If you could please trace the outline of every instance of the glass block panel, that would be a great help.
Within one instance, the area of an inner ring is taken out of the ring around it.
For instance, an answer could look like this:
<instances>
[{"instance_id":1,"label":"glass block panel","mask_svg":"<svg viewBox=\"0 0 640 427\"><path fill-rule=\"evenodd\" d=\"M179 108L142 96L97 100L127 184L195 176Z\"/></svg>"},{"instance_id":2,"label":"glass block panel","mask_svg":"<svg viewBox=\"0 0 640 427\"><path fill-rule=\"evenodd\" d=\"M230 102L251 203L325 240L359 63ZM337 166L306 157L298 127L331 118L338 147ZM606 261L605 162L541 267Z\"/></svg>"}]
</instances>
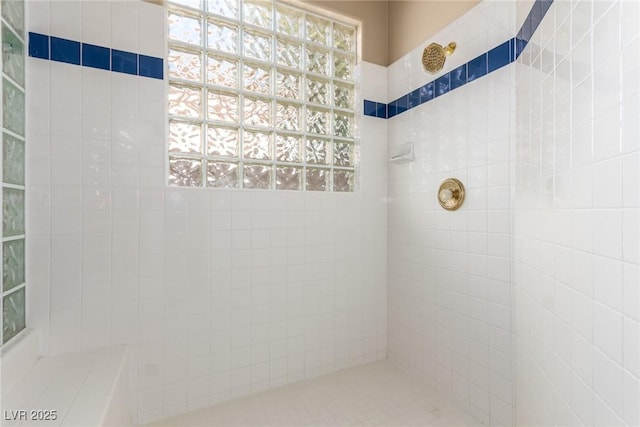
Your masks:
<instances>
[{"instance_id":1,"label":"glass block panel","mask_svg":"<svg viewBox=\"0 0 640 427\"><path fill-rule=\"evenodd\" d=\"M254 64L246 63L244 65L243 80L245 89L254 92L270 95L272 90L271 75L271 70L266 67L262 67Z\"/></svg>"},{"instance_id":2,"label":"glass block panel","mask_svg":"<svg viewBox=\"0 0 640 427\"><path fill-rule=\"evenodd\" d=\"M16 133L21 136L24 136L25 132L25 97L24 93L6 79L3 79L3 121L4 127Z\"/></svg>"},{"instance_id":3,"label":"glass block panel","mask_svg":"<svg viewBox=\"0 0 640 427\"><path fill-rule=\"evenodd\" d=\"M25 289L22 288L4 297L2 306L3 312L3 344L7 343L12 338L25 328L26 315L25 304ZM3 3L3 9L5 4L6 3L15 3L10 1Z\"/></svg>"},{"instance_id":4,"label":"glass block panel","mask_svg":"<svg viewBox=\"0 0 640 427\"><path fill-rule=\"evenodd\" d=\"M329 45L330 43L331 23L324 19L311 15L307 15L306 26L306 39L313 42L320 43L325 45Z\"/></svg>"},{"instance_id":5,"label":"glass block panel","mask_svg":"<svg viewBox=\"0 0 640 427\"><path fill-rule=\"evenodd\" d=\"M351 52L355 51L356 39L356 35L355 28L338 24L334 24L333 33L333 46L338 49L345 51Z\"/></svg>"},{"instance_id":6,"label":"glass block panel","mask_svg":"<svg viewBox=\"0 0 640 427\"><path fill-rule=\"evenodd\" d=\"M254 164L244 164L244 188L257 189L267 189L271 188L271 182L272 166L268 165Z\"/></svg>"},{"instance_id":7,"label":"glass block panel","mask_svg":"<svg viewBox=\"0 0 640 427\"><path fill-rule=\"evenodd\" d=\"M330 82L326 80L311 78L307 78L307 88L306 86L307 101L314 103L321 104L329 104L330 95L329 97L330 90Z\"/></svg>"},{"instance_id":8,"label":"glass block panel","mask_svg":"<svg viewBox=\"0 0 640 427\"><path fill-rule=\"evenodd\" d=\"M208 38L207 39L208 47L211 49L232 53L238 53L238 47L239 29L237 25L217 20L208 20L207 27Z\"/></svg>"},{"instance_id":9,"label":"glass block panel","mask_svg":"<svg viewBox=\"0 0 640 427\"><path fill-rule=\"evenodd\" d=\"M223 86L231 88L238 88L238 74L239 66L238 61L234 59L215 56L208 56L207 61L207 80L209 84Z\"/></svg>"},{"instance_id":10,"label":"glass block panel","mask_svg":"<svg viewBox=\"0 0 640 427\"><path fill-rule=\"evenodd\" d=\"M341 108L352 109L354 108L354 87L350 85L340 84L334 84L334 105Z\"/></svg>"},{"instance_id":11,"label":"glass block panel","mask_svg":"<svg viewBox=\"0 0 640 427\"><path fill-rule=\"evenodd\" d=\"M300 91L301 75L287 72L286 71L278 70L276 74L276 96L285 98L296 99L300 99Z\"/></svg>"},{"instance_id":12,"label":"glass block panel","mask_svg":"<svg viewBox=\"0 0 640 427\"><path fill-rule=\"evenodd\" d=\"M201 26L201 21L199 17L195 15L190 15L178 13L174 11L170 11L169 14L168 24L169 28L169 39L195 45L201 45L202 41L201 35L202 31Z\"/></svg>"},{"instance_id":13,"label":"glass block panel","mask_svg":"<svg viewBox=\"0 0 640 427\"><path fill-rule=\"evenodd\" d=\"M24 185L25 169L25 149L24 142L5 133L3 135L3 182L18 185Z\"/></svg>"},{"instance_id":14,"label":"glass block panel","mask_svg":"<svg viewBox=\"0 0 640 427\"><path fill-rule=\"evenodd\" d=\"M170 115L192 118L197 118L201 117L202 105L202 95L201 88L174 84L169 85L169 95L168 93L169 106L168 111Z\"/></svg>"},{"instance_id":15,"label":"glass block panel","mask_svg":"<svg viewBox=\"0 0 640 427\"><path fill-rule=\"evenodd\" d=\"M354 117L351 115L339 113L335 113L335 135L340 137L351 138L353 137L353 131Z\"/></svg>"},{"instance_id":16,"label":"glass block panel","mask_svg":"<svg viewBox=\"0 0 640 427\"><path fill-rule=\"evenodd\" d=\"M307 71L319 74L325 74L325 75L329 73L329 59L330 55L328 51L323 50L314 48L307 48L306 67Z\"/></svg>"},{"instance_id":17,"label":"glass block panel","mask_svg":"<svg viewBox=\"0 0 640 427\"><path fill-rule=\"evenodd\" d=\"M308 107L307 109L306 124L308 132L317 134L326 135L330 134L330 119L329 112L326 110L316 109Z\"/></svg>"},{"instance_id":18,"label":"glass block panel","mask_svg":"<svg viewBox=\"0 0 640 427\"><path fill-rule=\"evenodd\" d=\"M167 59L169 78L175 78L196 81L201 81L201 54L198 52L194 52L175 49L170 49Z\"/></svg>"},{"instance_id":19,"label":"glass block panel","mask_svg":"<svg viewBox=\"0 0 640 427\"><path fill-rule=\"evenodd\" d=\"M221 188L237 188L239 179L238 178L239 168L238 163L220 162L210 162L207 163L207 186Z\"/></svg>"},{"instance_id":20,"label":"glass block panel","mask_svg":"<svg viewBox=\"0 0 640 427\"><path fill-rule=\"evenodd\" d=\"M272 2L267 0L244 0L244 22L267 29L271 29L272 25Z\"/></svg>"},{"instance_id":21,"label":"glass block panel","mask_svg":"<svg viewBox=\"0 0 640 427\"><path fill-rule=\"evenodd\" d=\"M215 156L238 157L239 139L239 134L238 129L218 126L209 126L207 133L207 154L210 156Z\"/></svg>"},{"instance_id":22,"label":"glass block panel","mask_svg":"<svg viewBox=\"0 0 640 427\"><path fill-rule=\"evenodd\" d=\"M19 0L15 1L3 1L1 6L2 16L19 35L22 36L24 35L24 0Z\"/></svg>"},{"instance_id":23,"label":"glass block panel","mask_svg":"<svg viewBox=\"0 0 640 427\"><path fill-rule=\"evenodd\" d=\"M276 169L276 188L283 190L301 190L302 182L302 168L298 167L282 166L278 166Z\"/></svg>"},{"instance_id":24,"label":"glass block panel","mask_svg":"<svg viewBox=\"0 0 640 427\"><path fill-rule=\"evenodd\" d=\"M212 91L208 91L207 112L208 120L216 120L237 123L239 119L239 100L237 95Z\"/></svg>"},{"instance_id":25,"label":"glass block panel","mask_svg":"<svg viewBox=\"0 0 640 427\"><path fill-rule=\"evenodd\" d=\"M297 42L286 40L281 38L277 38L276 45L276 60L279 65L281 65L293 68L301 68L302 48L302 44Z\"/></svg>"},{"instance_id":26,"label":"glass block panel","mask_svg":"<svg viewBox=\"0 0 640 427\"><path fill-rule=\"evenodd\" d=\"M3 291L5 292L25 282L25 240L23 239L3 242Z\"/></svg>"},{"instance_id":27,"label":"glass block panel","mask_svg":"<svg viewBox=\"0 0 640 427\"><path fill-rule=\"evenodd\" d=\"M295 104L281 103L277 103L276 114L276 126L280 129L292 131L300 131L301 111L302 109L300 105Z\"/></svg>"},{"instance_id":28,"label":"glass block panel","mask_svg":"<svg viewBox=\"0 0 640 427\"><path fill-rule=\"evenodd\" d=\"M245 30L243 44L244 52L245 56L265 61L271 61L271 52L272 48L271 37L267 34L261 32L249 30Z\"/></svg>"},{"instance_id":29,"label":"glass block panel","mask_svg":"<svg viewBox=\"0 0 640 427\"><path fill-rule=\"evenodd\" d=\"M303 19L303 15L300 11L278 4L276 12L276 31L291 36L298 37L302 37Z\"/></svg>"},{"instance_id":30,"label":"glass block panel","mask_svg":"<svg viewBox=\"0 0 640 427\"><path fill-rule=\"evenodd\" d=\"M354 161L354 145L352 142L342 141L334 141L334 165L336 166L353 167L355 162Z\"/></svg>"},{"instance_id":31,"label":"glass block panel","mask_svg":"<svg viewBox=\"0 0 640 427\"><path fill-rule=\"evenodd\" d=\"M353 76L352 74L353 66L353 60L351 57L339 55L335 55L334 62L334 77L345 80L352 80Z\"/></svg>"},{"instance_id":32,"label":"glass block panel","mask_svg":"<svg viewBox=\"0 0 640 427\"><path fill-rule=\"evenodd\" d=\"M24 192L23 190L8 188L3 188L3 237L10 237L24 234L25 229Z\"/></svg>"},{"instance_id":33,"label":"glass block panel","mask_svg":"<svg viewBox=\"0 0 640 427\"><path fill-rule=\"evenodd\" d=\"M300 157L302 138L299 136L278 134L276 137L276 160L279 162L294 162L298 163L302 161Z\"/></svg>"},{"instance_id":34,"label":"glass block panel","mask_svg":"<svg viewBox=\"0 0 640 427\"><path fill-rule=\"evenodd\" d=\"M245 131L243 133L243 156L245 159L266 160L271 160L273 151L272 148L272 136L270 133L251 131Z\"/></svg>"},{"instance_id":35,"label":"glass block panel","mask_svg":"<svg viewBox=\"0 0 640 427\"><path fill-rule=\"evenodd\" d=\"M207 0L207 8L209 12L226 17L233 18L237 19L238 15L238 0Z\"/></svg>"},{"instance_id":36,"label":"glass block panel","mask_svg":"<svg viewBox=\"0 0 640 427\"><path fill-rule=\"evenodd\" d=\"M202 185L202 162L198 159L176 158L172 157L169 161L169 185L176 186L197 187Z\"/></svg>"},{"instance_id":37,"label":"glass block panel","mask_svg":"<svg viewBox=\"0 0 640 427\"><path fill-rule=\"evenodd\" d=\"M270 100L257 98L244 97L244 123L251 126L270 127L272 124L272 109Z\"/></svg>"},{"instance_id":38,"label":"glass block panel","mask_svg":"<svg viewBox=\"0 0 640 427\"><path fill-rule=\"evenodd\" d=\"M306 171L306 190L311 191L326 191L329 187L328 183L329 175L329 171L325 169L307 168Z\"/></svg>"},{"instance_id":39,"label":"glass block panel","mask_svg":"<svg viewBox=\"0 0 640 427\"><path fill-rule=\"evenodd\" d=\"M169 121L169 151L173 153L182 153L197 154L202 153L202 146L201 125L176 121Z\"/></svg>"},{"instance_id":40,"label":"glass block panel","mask_svg":"<svg viewBox=\"0 0 640 427\"><path fill-rule=\"evenodd\" d=\"M25 68L24 63L24 45L7 26L3 22L2 27L2 39L3 49L2 53L3 65L3 71L10 77L24 88L24 72Z\"/></svg>"},{"instance_id":41,"label":"glass block panel","mask_svg":"<svg viewBox=\"0 0 640 427\"><path fill-rule=\"evenodd\" d=\"M306 138L306 160L308 163L321 164L329 164L330 155L330 140L321 138Z\"/></svg>"},{"instance_id":42,"label":"glass block panel","mask_svg":"<svg viewBox=\"0 0 640 427\"><path fill-rule=\"evenodd\" d=\"M355 175L354 171L342 170L334 170L333 185L333 190L337 192L353 192L355 188Z\"/></svg>"}]
</instances>

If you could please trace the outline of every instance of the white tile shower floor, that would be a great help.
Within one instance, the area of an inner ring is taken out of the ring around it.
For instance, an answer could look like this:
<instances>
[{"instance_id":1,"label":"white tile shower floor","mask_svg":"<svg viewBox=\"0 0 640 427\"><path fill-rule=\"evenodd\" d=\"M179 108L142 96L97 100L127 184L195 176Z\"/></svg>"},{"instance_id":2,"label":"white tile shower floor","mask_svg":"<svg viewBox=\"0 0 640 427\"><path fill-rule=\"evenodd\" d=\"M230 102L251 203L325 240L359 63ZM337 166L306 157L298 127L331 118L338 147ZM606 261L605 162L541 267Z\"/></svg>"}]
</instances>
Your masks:
<instances>
[{"instance_id":1,"label":"white tile shower floor","mask_svg":"<svg viewBox=\"0 0 640 427\"><path fill-rule=\"evenodd\" d=\"M155 422L148 425L153 427L238 426L427 426L480 426L481 424L440 397L428 386L396 368L389 361L381 361L326 375L313 379L280 387L258 394L244 397Z\"/></svg>"}]
</instances>

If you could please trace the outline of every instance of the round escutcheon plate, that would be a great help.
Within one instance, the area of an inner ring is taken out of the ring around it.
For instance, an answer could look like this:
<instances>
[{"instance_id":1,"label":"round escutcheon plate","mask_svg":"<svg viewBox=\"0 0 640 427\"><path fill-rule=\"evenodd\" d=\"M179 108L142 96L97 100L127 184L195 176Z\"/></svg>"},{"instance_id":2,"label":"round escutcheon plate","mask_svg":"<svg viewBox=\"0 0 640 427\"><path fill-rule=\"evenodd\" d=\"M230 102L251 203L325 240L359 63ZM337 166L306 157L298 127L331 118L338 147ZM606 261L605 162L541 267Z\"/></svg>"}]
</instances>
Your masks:
<instances>
[{"instance_id":1,"label":"round escutcheon plate","mask_svg":"<svg viewBox=\"0 0 640 427\"><path fill-rule=\"evenodd\" d=\"M438 191L438 199L439 203L444 209L452 211L458 209L464 201L465 191L463 184L457 179L453 178L449 178L444 181L441 184Z\"/></svg>"}]
</instances>

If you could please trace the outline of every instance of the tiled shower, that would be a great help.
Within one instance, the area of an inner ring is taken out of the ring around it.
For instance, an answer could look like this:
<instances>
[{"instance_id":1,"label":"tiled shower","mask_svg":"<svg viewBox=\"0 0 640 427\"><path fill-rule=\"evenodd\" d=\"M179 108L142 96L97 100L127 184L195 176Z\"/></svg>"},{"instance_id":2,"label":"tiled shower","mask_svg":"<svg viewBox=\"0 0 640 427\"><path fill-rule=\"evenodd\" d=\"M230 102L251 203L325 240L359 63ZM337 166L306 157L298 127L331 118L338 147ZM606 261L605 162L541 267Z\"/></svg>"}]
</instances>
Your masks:
<instances>
[{"instance_id":1,"label":"tiled shower","mask_svg":"<svg viewBox=\"0 0 640 427\"><path fill-rule=\"evenodd\" d=\"M640 426L640 97L640 3L633 1L563 0L483 1L388 67L360 61L354 69L357 186L350 192L192 188L167 185L167 6L145 1L25 1L2 1L3 81L3 332L3 366L28 370L38 354L54 361L91 353L86 373L101 357L126 360L118 371L118 400L134 424L143 424L369 363L389 363L484 425ZM453 42L458 46L435 76L424 71L420 56L426 44ZM466 185L465 202L458 211L445 211L438 203L438 185L451 176ZM26 382L3 373L2 400L10 400ZM402 147L412 145L414 156L409 162L389 161ZM24 109L22 132L8 112ZM84 386L99 382L89 372Z\"/></svg>"}]
</instances>

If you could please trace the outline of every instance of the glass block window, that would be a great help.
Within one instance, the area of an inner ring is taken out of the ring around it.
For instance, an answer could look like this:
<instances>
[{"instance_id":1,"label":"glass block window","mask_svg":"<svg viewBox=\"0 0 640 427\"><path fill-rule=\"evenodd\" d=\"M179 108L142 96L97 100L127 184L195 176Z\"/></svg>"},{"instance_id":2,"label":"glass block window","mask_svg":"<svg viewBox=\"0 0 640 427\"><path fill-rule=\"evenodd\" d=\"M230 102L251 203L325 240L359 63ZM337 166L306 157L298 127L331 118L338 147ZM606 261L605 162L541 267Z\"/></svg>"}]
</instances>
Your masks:
<instances>
[{"instance_id":1,"label":"glass block window","mask_svg":"<svg viewBox=\"0 0 640 427\"><path fill-rule=\"evenodd\" d=\"M357 154L354 106L354 66L356 62L356 28L273 0L172 0L168 9L168 74L168 184L174 186L325 191L355 191Z\"/></svg>"}]
</instances>

